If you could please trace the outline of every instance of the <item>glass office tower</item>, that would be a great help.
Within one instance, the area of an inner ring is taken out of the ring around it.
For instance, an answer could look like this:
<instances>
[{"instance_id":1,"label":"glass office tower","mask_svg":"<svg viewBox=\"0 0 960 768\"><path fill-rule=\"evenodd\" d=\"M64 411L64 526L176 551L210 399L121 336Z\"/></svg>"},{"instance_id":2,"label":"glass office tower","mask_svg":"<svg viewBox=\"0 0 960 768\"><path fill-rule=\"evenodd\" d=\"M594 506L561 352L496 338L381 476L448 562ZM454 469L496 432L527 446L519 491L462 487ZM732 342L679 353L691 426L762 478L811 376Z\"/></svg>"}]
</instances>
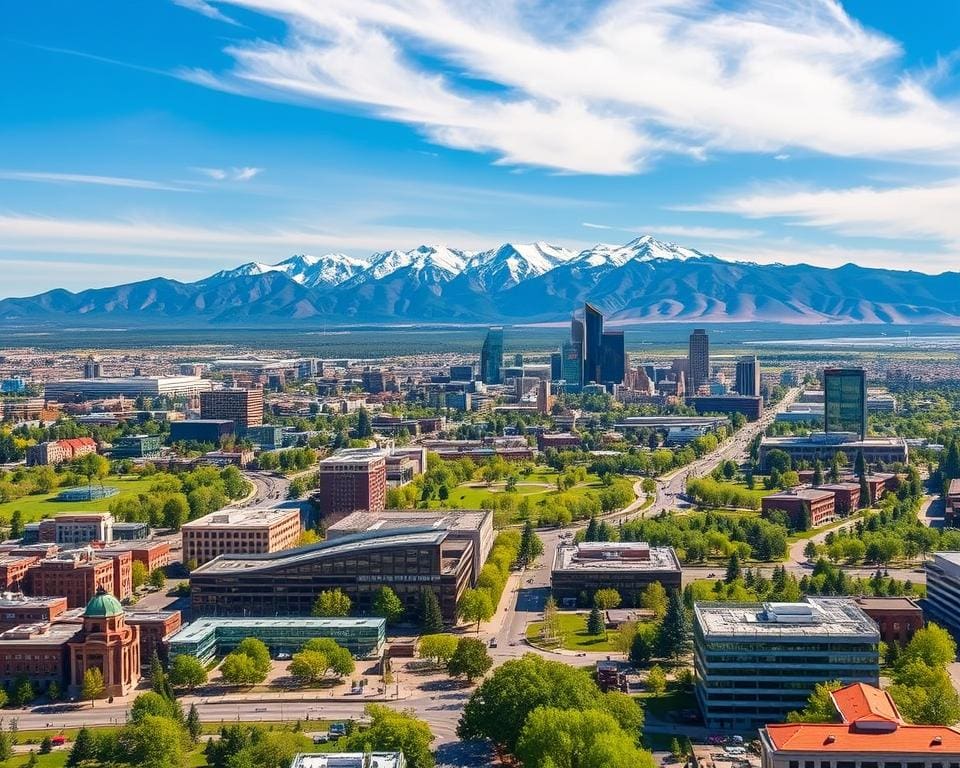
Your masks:
<instances>
[{"instance_id":1,"label":"glass office tower","mask_svg":"<svg viewBox=\"0 0 960 768\"><path fill-rule=\"evenodd\" d=\"M598 383L602 382L602 354L603 316L599 309L589 303L585 303L584 308L585 341L584 348L585 371L581 382L585 384L593 382Z\"/></svg>"},{"instance_id":2,"label":"glass office tower","mask_svg":"<svg viewBox=\"0 0 960 768\"><path fill-rule=\"evenodd\" d=\"M480 367L481 381L485 384L501 384L501 371L503 364L503 327L493 327L488 330L481 350Z\"/></svg>"},{"instance_id":3,"label":"glass office tower","mask_svg":"<svg viewBox=\"0 0 960 768\"><path fill-rule=\"evenodd\" d=\"M867 430L866 389L866 379L865 370L861 368L826 368L824 372L824 429L825 433L840 432L848 432L858 434L861 440L865 438Z\"/></svg>"}]
</instances>

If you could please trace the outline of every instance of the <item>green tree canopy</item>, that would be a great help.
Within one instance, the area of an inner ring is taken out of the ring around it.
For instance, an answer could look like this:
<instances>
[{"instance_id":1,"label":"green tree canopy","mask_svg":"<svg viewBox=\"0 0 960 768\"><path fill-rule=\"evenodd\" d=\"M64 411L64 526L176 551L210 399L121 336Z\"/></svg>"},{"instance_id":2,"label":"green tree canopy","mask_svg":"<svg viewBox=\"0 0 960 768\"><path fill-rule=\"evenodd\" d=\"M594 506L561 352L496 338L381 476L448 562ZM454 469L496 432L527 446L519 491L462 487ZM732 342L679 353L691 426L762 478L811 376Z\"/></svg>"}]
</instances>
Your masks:
<instances>
[{"instance_id":1,"label":"green tree canopy","mask_svg":"<svg viewBox=\"0 0 960 768\"><path fill-rule=\"evenodd\" d=\"M326 590L319 593L313 606L312 611L312 616L323 617L344 617L349 615L352 605L350 598L340 588L330 590Z\"/></svg>"},{"instance_id":2,"label":"green tree canopy","mask_svg":"<svg viewBox=\"0 0 960 768\"><path fill-rule=\"evenodd\" d=\"M394 623L402 617L404 612L404 606L394 591L389 586L381 586L376 591L372 603L372 611L374 615L384 617L389 625Z\"/></svg>"},{"instance_id":3,"label":"green tree canopy","mask_svg":"<svg viewBox=\"0 0 960 768\"><path fill-rule=\"evenodd\" d=\"M205 684L208 679L207 669L196 657L185 654L178 654L173 659L170 665L169 678L172 686L192 689Z\"/></svg>"},{"instance_id":4,"label":"green tree canopy","mask_svg":"<svg viewBox=\"0 0 960 768\"><path fill-rule=\"evenodd\" d=\"M399 712L384 706L372 704L364 708L370 720L370 726L362 731L358 731L346 737L343 748L348 751L402 751L407 762L408 768L432 768L435 764L431 746L433 735L426 723L418 719L410 712Z\"/></svg>"},{"instance_id":5,"label":"green tree canopy","mask_svg":"<svg viewBox=\"0 0 960 768\"><path fill-rule=\"evenodd\" d=\"M453 655L448 662L448 672L452 677L464 676L469 683L486 673L492 665L492 660L487 650L485 643L476 638L462 637L458 641Z\"/></svg>"}]
</instances>

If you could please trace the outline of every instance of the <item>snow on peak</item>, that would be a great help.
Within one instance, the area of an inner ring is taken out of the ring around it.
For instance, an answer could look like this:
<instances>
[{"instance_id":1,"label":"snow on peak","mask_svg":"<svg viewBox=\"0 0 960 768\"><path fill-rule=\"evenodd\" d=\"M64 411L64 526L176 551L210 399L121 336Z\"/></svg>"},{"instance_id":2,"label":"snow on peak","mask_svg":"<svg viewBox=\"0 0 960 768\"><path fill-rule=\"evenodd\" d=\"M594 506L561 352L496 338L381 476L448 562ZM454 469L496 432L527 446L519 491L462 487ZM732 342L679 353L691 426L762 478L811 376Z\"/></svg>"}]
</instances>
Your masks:
<instances>
[{"instance_id":1,"label":"snow on peak","mask_svg":"<svg viewBox=\"0 0 960 768\"><path fill-rule=\"evenodd\" d=\"M495 249L479 253L472 257L466 267L465 272L476 282L485 288L501 289L513 286L529 278L539 276L576 256L572 251L540 241L528 244L520 244L506 243Z\"/></svg>"},{"instance_id":2,"label":"snow on peak","mask_svg":"<svg viewBox=\"0 0 960 768\"><path fill-rule=\"evenodd\" d=\"M622 246L603 244L599 244L580 253L576 258L576 262L591 268L607 267L614 268L620 267L631 261L650 261L659 259L674 260L684 260L694 258L702 258L706 255L695 250L682 247L675 244L661 241L650 235L643 235Z\"/></svg>"},{"instance_id":3,"label":"snow on peak","mask_svg":"<svg viewBox=\"0 0 960 768\"><path fill-rule=\"evenodd\" d=\"M460 273L466 265L469 255L462 251L442 246L422 245L408 251L392 250L374 254L363 276L375 280L383 279L399 270L408 268L417 273L427 270L438 270L447 274L449 279Z\"/></svg>"},{"instance_id":4,"label":"snow on peak","mask_svg":"<svg viewBox=\"0 0 960 768\"><path fill-rule=\"evenodd\" d=\"M255 275L264 275L270 273L281 273L298 283L310 287L338 285L359 272L366 266L365 262L343 254L332 253L318 257L302 254L295 255L276 264L267 264L256 262L250 262L232 270L225 270L217 273L209 279L227 279Z\"/></svg>"}]
</instances>

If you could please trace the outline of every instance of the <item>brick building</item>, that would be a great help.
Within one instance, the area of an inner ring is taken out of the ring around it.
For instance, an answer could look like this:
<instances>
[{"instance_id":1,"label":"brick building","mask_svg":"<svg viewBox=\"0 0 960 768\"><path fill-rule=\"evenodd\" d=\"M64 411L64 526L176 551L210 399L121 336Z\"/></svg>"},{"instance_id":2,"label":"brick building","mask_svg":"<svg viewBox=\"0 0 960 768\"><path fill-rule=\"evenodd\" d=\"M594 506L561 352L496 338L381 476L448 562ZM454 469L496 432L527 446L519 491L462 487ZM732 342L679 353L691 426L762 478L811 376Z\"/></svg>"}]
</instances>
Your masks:
<instances>
[{"instance_id":1,"label":"brick building","mask_svg":"<svg viewBox=\"0 0 960 768\"><path fill-rule=\"evenodd\" d=\"M55 543L61 545L81 546L94 542L109 542L113 540L113 530L114 518L110 512L92 512L63 514L41 520L39 524L38 535L40 543Z\"/></svg>"},{"instance_id":2,"label":"brick building","mask_svg":"<svg viewBox=\"0 0 960 768\"><path fill-rule=\"evenodd\" d=\"M132 596L133 592L132 579L132 553L127 550L101 550L101 556L112 560L114 575L114 585L113 594L120 600L124 600Z\"/></svg>"},{"instance_id":3,"label":"brick building","mask_svg":"<svg viewBox=\"0 0 960 768\"><path fill-rule=\"evenodd\" d=\"M0 633L0 682L7 684L25 678L30 680L35 689L45 689L53 682L62 687L68 678L69 662L69 643L79 634L76 625L38 622L30 624L19 624Z\"/></svg>"},{"instance_id":4,"label":"brick building","mask_svg":"<svg viewBox=\"0 0 960 768\"><path fill-rule=\"evenodd\" d=\"M239 434L243 434L248 427L261 425L263 421L264 400L262 389L250 389L235 388L229 389L214 390L200 394L200 410L202 419L230 420L234 423Z\"/></svg>"},{"instance_id":5,"label":"brick building","mask_svg":"<svg viewBox=\"0 0 960 768\"><path fill-rule=\"evenodd\" d=\"M20 591L27 574L29 567L40 559L38 555L23 555L5 554L0 557L0 589L7 591Z\"/></svg>"},{"instance_id":6,"label":"brick building","mask_svg":"<svg viewBox=\"0 0 960 768\"><path fill-rule=\"evenodd\" d=\"M299 510L291 509L268 508L264 509L228 509L212 513L183 525L181 529L182 541L182 554L185 563L194 562L201 565L222 554L264 554L294 547L298 542L302 529Z\"/></svg>"},{"instance_id":7,"label":"brick building","mask_svg":"<svg viewBox=\"0 0 960 768\"><path fill-rule=\"evenodd\" d=\"M386 472L386 454L381 450L347 450L322 460L319 465L319 489L312 497L319 508L321 518L329 525L358 510L382 511L385 507L387 483Z\"/></svg>"},{"instance_id":8,"label":"brick building","mask_svg":"<svg viewBox=\"0 0 960 768\"><path fill-rule=\"evenodd\" d=\"M147 571L151 572L159 568L165 568L172 562L170 541L160 540L151 541L143 540L115 542L105 547L101 550L105 557L114 552L124 551L129 552L134 562L140 562L146 567Z\"/></svg>"},{"instance_id":9,"label":"brick building","mask_svg":"<svg viewBox=\"0 0 960 768\"><path fill-rule=\"evenodd\" d=\"M143 612L130 612L126 614L126 625L139 627L140 643L140 659L142 667L148 667L155 652L164 661L168 660L166 640L180 629L182 622L181 612L177 610L169 611Z\"/></svg>"},{"instance_id":10,"label":"brick building","mask_svg":"<svg viewBox=\"0 0 960 768\"><path fill-rule=\"evenodd\" d=\"M28 597L19 593L0 598L0 630L6 630L24 624L49 623L68 610L68 600L64 597Z\"/></svg>"},{"instance_id":11,"label":"brick building","mask_svg":"<svg viewBox=\"0 0 960 768\"><path fill-rule=\"evenodd\" d=\"M88 437L75 438L44 442L28 448L26 457L28 466L46 465L56 465L76 459L88 454L97 452L97 444L93 439Z\"/></svg>"},{"instance_id":12,"label":"brick building","mask_svg":"<svg viewBox=\"0 0 960 768\"><path fill-rule=\"evenodd\" d=\"M860 597L855 599L860 608L879 626L881 640L889 644L895 642L902 647L910 641L917 630L923 627L924 623L922 609L914 600L904 597Z\"/></svg>"},{"instance_id":13,"label":"brick building","mask_svg":"<svg viewBox=\"0 0 960 768\"><path fill-rule=\"evenodd\" d=\"M818 490L830 491L834 494L835 510L836 514L840 516L846 516L860 508L860 487L858 483L841 482L833 484L825 484L817 487Z\"/></svg>"},{"instance_id":14,"label":"brick building","mask_svg":"<svg viewBox=\"0 0 960 768\"><path fill-rule=\"evenodd\" d=\"M554 448L557 450L562 450L570 448L580 448L582 444L582 439L578 434L569 433L540 433L537 437L538 449L544 451L548 448Z\"/></svg>"},{"instance_id":15,"label":"brick building","mask_svg":"<svg viewBox=\"0 0 960 768\"><path fill-rule=\"evenodd\" d=\"M117 599L100 588L86 606L81 633L69 643L71 695L80 694L86 670L97 667L102 673L104 684L104 695L108 697L123 696L134 690L141 676L139 627L127 625L122 607Z\"/></svg>"},{"instance_id":16,"label":"brick building","mask_svg":"<svg viewBox=\"0 0 960 768\"><path fill-rule=\"evenodd\" d=\"M768 517L772 511L783 511L789 516L792 528L805 531L808 527L816 527L834 518L836 514L835 505L835 496L832 491L810 488L781 492L764 497L761 501L762 516Z\"/></svg>"},{"instance_id":17,"label":"brick building","mask_svg":"<svg viewBox=\"0 0 960 768\"><path fill-rule=\"evenodd\" d=\"M53 558L42 560L30 567L27 581L28 593L32 595L60 595L67 598L69 608L83 608L93 597L100 586L109 593L113 593L115 588L114 575L114 562L110 559L98 557L90 547L63 553Z\"/></svg>"}]
</instances>

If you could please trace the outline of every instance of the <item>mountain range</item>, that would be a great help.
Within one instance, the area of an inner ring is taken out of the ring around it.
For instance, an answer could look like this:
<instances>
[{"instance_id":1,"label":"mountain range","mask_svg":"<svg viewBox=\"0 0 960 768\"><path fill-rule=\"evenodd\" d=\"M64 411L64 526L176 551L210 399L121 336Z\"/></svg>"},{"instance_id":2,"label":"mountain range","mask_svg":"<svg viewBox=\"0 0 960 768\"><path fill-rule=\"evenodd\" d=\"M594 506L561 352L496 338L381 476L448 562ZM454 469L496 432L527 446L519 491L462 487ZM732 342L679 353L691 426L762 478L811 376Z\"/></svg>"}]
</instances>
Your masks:
<instances>
[{"instance_id":1,"label":"mountain range","mask_svg":"<svg viewBox=\"0 0 960 768\"><path fill-rule=\"evenodd\" d=\"M367 261L335 252L317 257L298 254L276 264L250 262L189 284L160 277L124 285L73 292L57 289L31 297L0 299L0 323L101 321L113 319L131 325L209 324L370 323L410 322L449 323L525 323L566 321L572 309L588 299L603 310L609 320L624 323L675 321L813 323L960 324L960 273L929 274L845 265L837 268L730 261L644 235L622 246L600 245L578 252L543 242L504 245L479 253L426 244L408 251L392 250L375 253Z\"/></svg>"}]
</instances>

